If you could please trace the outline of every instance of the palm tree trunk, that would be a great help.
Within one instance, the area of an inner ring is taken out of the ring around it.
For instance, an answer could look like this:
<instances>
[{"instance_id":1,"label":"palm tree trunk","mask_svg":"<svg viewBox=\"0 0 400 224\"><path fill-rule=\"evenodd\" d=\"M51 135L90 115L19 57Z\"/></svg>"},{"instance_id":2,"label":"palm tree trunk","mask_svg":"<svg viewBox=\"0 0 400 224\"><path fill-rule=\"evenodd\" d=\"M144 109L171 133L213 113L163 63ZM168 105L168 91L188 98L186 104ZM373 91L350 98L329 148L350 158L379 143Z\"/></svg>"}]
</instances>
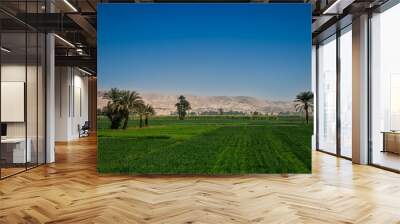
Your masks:
<instances>
[{"instance_id":1,"label":"palm tree trunk","mask_svg":"<svg viewBox=\"0 0 400 224\"><path fill-rule=\"evenodd\" d=\"M111 122L111 129L118 129L118 125L119 126L117 121L113 120Z\"/></svg>"},{"instance_id":2,"label":"palm tree trunk","mask_svg":"<svg viewBox=\"0 0 400 224\"><path fill-rule=\"evenodd\" d=\"M145 127L149 126L148 125L148 116L145 116Z\"/></svg>"},{"instance_id":3,"label":"palm tree trunk","mask_svg":"<svg viewBox=\"0 0 400 224\"><path fill-rule=\"evenodd\" d=\"M142 115L140 115L140 119L139 126L141 129L143 126L143 120Z\"/></svg>"},{"instance_id":4,"label":"palm tree trunk","mask_svg":"<svg viewBox=\"0 0 400 224\"><path fill-rule=\"evenodd\" d=\"M309 116L308 107L305 111L306 115L306 122L308 125L309 121Z\"/></svg>"},{"instance_id":5,"label":"palm tree trunk","mask_svg":"<svg viewBox=\"0 0 400 224\"><path fill-rule=\"evenodd\" d=\"M129 118L129 114L128 116L125 116L124 125L123 124L123 129L126 129L128 125Z\"/></svg>"}]
</instances>

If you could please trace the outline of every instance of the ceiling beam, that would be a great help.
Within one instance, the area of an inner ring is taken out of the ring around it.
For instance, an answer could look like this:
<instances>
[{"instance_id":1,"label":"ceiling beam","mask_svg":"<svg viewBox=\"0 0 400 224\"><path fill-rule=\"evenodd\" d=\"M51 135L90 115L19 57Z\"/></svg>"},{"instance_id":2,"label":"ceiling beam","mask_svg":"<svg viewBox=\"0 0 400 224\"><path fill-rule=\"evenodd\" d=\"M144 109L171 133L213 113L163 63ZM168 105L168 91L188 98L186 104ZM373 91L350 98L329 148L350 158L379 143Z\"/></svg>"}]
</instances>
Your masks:
<instances>
[{"instance_id":1,"label":"ceiling beam","mask_svg":"<svg viewBox=\"0 0 400 224\"><path fill-rule=\"evenodd\" d=\"M55 56L55 65L58 66L63 66L82 67L86 67L95 72L97 71L97 60L95 57L89 56Z\"/></svg>"},{"instance_id":2,"label":"ceiling beam","mask_svg":"<svg viewBox=\"0 0 400 224\"><path fill-rule=\"evenodd\" d=\"M88 43L92 46L96 46L96 42L97 32L96 28L91 25L86 18L79 14L68 14L67 16L72 20L79 26L83 29L82 30L91 38L87 38Z\"/></svg>"}]
</instances>

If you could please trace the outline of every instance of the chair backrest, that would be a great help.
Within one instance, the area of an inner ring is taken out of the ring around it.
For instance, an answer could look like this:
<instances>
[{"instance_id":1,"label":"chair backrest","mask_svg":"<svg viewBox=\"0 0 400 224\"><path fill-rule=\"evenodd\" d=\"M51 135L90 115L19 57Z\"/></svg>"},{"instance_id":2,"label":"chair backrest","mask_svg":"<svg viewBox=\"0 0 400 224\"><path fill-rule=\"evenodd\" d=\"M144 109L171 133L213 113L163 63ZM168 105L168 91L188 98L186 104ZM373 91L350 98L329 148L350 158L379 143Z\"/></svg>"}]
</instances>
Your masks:
<instances>
[{"instance_id":1,"label":"chair backrest","mask_svg":"<svg viewBox=\"0 0 400 224\"><path fill-rule=\"evenodd\" d=\"M84 126L83 124L82 128L90 128L90 124L89 121L85 121Z\"/></svg>"},{"instance_id":2,"label":"chair backrest","mask_svg":"<svg viewBox=\"0 0 400 224\"><path fill-rule=\"evenodd\" d=\"M1 136L3 137L7 136L7 124L5 123L1 123Z\"/></svg>"}]
</instances>

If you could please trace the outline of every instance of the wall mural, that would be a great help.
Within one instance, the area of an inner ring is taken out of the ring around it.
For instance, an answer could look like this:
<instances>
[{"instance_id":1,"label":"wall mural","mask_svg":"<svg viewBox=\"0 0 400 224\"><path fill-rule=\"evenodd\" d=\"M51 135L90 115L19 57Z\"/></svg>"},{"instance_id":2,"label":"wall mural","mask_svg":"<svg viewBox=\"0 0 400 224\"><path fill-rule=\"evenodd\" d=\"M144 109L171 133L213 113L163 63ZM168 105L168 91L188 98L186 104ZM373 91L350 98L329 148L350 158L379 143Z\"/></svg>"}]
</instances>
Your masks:
<instances>
[{"instance_id":1,"label":"wall mural","mask_svg":"<svg viewBox=\"0 0 400 224\"><path fill-rule=\"evenodd\" d=\"M208 175L260 173L311 173L311 142L313 114L312 108L313 96L311 89L311 7L307 4L110 4L99 4L98 9L98 67L99 71L98 112L98 172L103 173L142 174L204 174Z\"/></svg>"}]
</instances>

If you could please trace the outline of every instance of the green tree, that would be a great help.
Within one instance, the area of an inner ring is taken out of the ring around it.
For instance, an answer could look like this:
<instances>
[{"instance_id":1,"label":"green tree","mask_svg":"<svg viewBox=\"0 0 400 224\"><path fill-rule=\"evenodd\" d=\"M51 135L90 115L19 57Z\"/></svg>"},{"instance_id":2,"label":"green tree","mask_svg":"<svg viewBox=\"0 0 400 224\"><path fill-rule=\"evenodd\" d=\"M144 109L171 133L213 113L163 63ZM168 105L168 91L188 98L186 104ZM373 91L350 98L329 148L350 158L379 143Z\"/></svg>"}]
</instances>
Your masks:
<instances>
[{"instance_id":1,"label":"green tree","mask_svg":"<svg viewBox=\"0 0 400 224\"><path fill-rule=\"evenodd\" d=\"M129 119L129 115L132 113L134 113L139 106L144 104L143 100L142 99L139 94L135 91L122 91L122 93L121 102L124 107L123 114L124 120L123 129L126 129L128 124Z\"/></svg>"},{"instance_id":2,"label":"green tree","mask_svg":"<svg viewBox=\"0 0 400 224\"><path fill-rule=\"evenodd\" d=\"M123 118L123 106L120 102L121 95L121 91L115 88L113 88L107 92L104 97L110 100L105 108L105 113L106 115L109 119L111 123L110 129L118 129L120 126L121 122Z\"/></svg>"},{"instance_id":3,"label":"green tree","mask_svg":"<svg viewBox=\"0 0 400 224\"><path fill-rule=\"evenodd\" d=\"M111 88L108 92L105 93L104 98L111 100L113 102L115 102L119 100L121 96L121 91L119 89L115 88Z\"/></svg>"},{"instance_id":4,"label":"green tree","mask_svg":"<svg viewBox=\"0 0 400 224\"><path fill-rule=\"evenodd\" d=\"M145 115L146 111L146 106L143 104L141 104L137 106L135 110L136 110L136 112L139 116L139 127L142 128L143 126L143 116Z\"/></svg>"},{"instance_id":5,"label":"green tree","mask_svg":"<svg viewBox=\"0 0 400 224\"><path fill-rule=\"evenodd\" d=\"M175 104L176 108L177 108L177 112L180 120L183 120L187 114L187 111L191 109L190 103L186 99L182 94L178 99L178 103Z\"/></svg>"},{"instance_id":6,"label":"green tree","mask_svg":"<svg viewBox=\"0 0 400 224\"><path fill-rule=\"evenodd\" d=\"M106 107L106 115L109 119L111 122L110 128L113 129L117 129L120 127L123 117L121 111L120 105L115 103L109 102Z\"/></svg>"},{"instance_id":7,"label":"green tree","mask_svg":"<svg viewBox=\"0 0 400 224\"><path fill-rule=\"evenodd\" d=\"M313 93L310 91L305 91L307 92L302 92L297 95L295 101L294 99L296 111L301 112L305 112L305 118L308 125L309 121L309 111L311 111L313 106Z\"/></svg>"},{"instance_id":8,"label":"green tree","mask_svg":"<svg viewBox=\"0 0 400 224\"><path fill-rule=\"evenodd\" d=\"M113 88L107 92L104 97L110 100L108 103L105 110L106 116L110 119L111 123L111 129L118 129L121 125L121 123L124 119L123 129L126 129L128 124L129 119L129 115L134 112L138 106L144 104L140 96L137 92L133 91L124 90L120 90L116 88Z\"/></svg>"},{"instance_id":9,"label":"green tree","mask_svg":"<svg viewBox=\"0 0 400 224\"><path fill-rule=\"evenodd\" d=\"M155 111L153 107L151 105L147 104L146 103L144 110L144 115L145 117L144 126L146 126L147 128L148 124L148 120L149 116L155 115Z\"/></svg>"}]
</instances>

